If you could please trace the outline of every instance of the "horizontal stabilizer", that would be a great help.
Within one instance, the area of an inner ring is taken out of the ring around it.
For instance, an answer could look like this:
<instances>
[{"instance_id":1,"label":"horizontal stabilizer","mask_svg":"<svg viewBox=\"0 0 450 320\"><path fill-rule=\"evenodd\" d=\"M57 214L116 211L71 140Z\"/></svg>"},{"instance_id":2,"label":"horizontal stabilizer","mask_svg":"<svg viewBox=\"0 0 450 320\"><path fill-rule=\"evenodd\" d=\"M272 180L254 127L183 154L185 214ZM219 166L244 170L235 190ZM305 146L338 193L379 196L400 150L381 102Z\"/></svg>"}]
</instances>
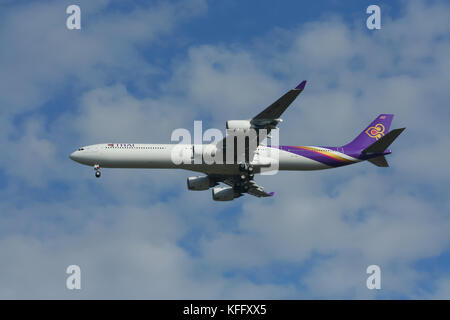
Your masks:
<instances>
[{"instance_id":1,"label":"horizontal stabilizer","mask_svg":"<svg viewBox=\"0 0 450 320\"><path fill-rule=\"evenodd\" d=\"M375 165L379 167L389 167L389 165L385 157L386 156L380 156L375 158L369 159L368 160L368 161Z\"/></svg>"},{"instance_id":2,"label":"horizontal stabilizer","mask_svg":"<svg viewBox=\"0 0 450 320\"><path fill-rule=\"evenodd\" d=\"M379 139L375 142L365 149L364 148L363 153L367 154L380 153L384 152L392 143L405 129L406 128L401 128L399 129L395 129L389 132L384 136Z\"/></svg>"}]
</instances>

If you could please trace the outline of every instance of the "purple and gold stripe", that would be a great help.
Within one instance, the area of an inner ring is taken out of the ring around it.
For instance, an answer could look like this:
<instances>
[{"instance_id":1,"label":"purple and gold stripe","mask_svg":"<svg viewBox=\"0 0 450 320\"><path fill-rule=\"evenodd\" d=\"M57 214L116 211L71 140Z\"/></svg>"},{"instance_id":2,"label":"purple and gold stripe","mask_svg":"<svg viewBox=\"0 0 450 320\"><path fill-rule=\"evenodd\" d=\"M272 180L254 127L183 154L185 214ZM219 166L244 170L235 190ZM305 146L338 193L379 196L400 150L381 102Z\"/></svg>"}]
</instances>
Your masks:
<instances>
[{"instance_id":1,"label":"purple and gold stripe","mask_svg":"<svg viewBox=\"0 0 450 320\"><path fill-rule=\"evenodd\" d=\"M322 163L331 167L336 167L354 163L355 161L345 158L333 152L324 150L322 148L302 146L279 146L280 150L282 150L296 154L310 159Z\"/></svg>"}]
</instances>

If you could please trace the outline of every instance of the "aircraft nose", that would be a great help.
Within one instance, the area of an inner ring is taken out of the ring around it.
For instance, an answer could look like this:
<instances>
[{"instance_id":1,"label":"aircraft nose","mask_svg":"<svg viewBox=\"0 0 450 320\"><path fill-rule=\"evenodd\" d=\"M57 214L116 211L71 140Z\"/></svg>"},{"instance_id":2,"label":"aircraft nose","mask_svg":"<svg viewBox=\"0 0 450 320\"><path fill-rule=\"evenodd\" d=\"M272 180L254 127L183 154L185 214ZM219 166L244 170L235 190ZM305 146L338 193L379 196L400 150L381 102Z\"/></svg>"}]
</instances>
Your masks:
<instances>
[{"instance_id":1,"label":"aircraft nose","mask_svg":"<svg viewBox=\"0 0 450 320\"><path fill-rule=\"evenodd\" d=\"M77 159L77 154L76 156L77 151L74 152L69 155L70 159L74 160L75 162Z\"/></svg>"}]
</instances>

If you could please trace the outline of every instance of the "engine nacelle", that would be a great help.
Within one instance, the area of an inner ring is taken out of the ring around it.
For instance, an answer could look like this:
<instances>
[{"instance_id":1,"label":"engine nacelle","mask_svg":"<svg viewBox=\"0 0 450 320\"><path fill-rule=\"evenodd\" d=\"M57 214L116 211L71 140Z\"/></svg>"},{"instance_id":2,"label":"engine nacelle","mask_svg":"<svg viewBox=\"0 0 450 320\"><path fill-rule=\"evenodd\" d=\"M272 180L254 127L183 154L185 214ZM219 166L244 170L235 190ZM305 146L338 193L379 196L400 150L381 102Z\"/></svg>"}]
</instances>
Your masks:
<instances>
[{"instance_id":1,"label":"engine nacelle","mask_svg":"<svg viewBox=\"0 0 450 320\"><path fill-rule=\"evenodd\" d=\"M213 189L212 190L212 194L213 200L218 201L230 201L234 199L235 197L235 193L232 187L217 187Z\"/></svg>"},{"instance_id":2,"label":"engine nacelle","mask_svg":"<svg viewBox=\"0 0 450 320\"><path fill-rule=\"evenodd\" d=\"M251 122L248 120L230 120L226 122L226 128L229 129L250 129L252 126Z\"/></svg>"},{"instance_id":3,"label":"engine nacelle","mask_svg":"<svg viewBox=\"0 0 450 320\"><path fill-rule=\"evenodd\" d=\"M187 178L187 185L189 190L200 191L206 190L215 185L215 183L207 176L199 176L195 177L191 177Z\"/></svg>"}]
</instances>

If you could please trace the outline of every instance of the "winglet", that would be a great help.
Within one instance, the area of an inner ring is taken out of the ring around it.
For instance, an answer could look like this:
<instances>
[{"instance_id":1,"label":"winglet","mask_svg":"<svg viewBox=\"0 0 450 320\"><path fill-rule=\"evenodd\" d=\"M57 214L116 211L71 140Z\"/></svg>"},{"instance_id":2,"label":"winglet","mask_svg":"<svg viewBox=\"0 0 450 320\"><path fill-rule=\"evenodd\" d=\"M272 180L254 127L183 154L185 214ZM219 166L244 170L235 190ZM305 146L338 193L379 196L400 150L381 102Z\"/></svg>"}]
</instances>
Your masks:
<instances>
[{"instance_id":1,"label":"winglet","mask_svg":"<svg viewBox=\"0 0 450 320\"><path fill-rule=\"evenodd\" d=\"M303 90L305 86L307 81L305 80L301 82L298 86L293 89L295 90Z\"/></svg>"},{"instance_id":2,"label":"winglet","mask_svg":"<svg viewBox=\"0 0 450 320\"><path fill-rule=\"evenodd\" d=\"M272 196L276 193L273 192L270 192L269 195Z\"/></svg>"}]
</instances>

